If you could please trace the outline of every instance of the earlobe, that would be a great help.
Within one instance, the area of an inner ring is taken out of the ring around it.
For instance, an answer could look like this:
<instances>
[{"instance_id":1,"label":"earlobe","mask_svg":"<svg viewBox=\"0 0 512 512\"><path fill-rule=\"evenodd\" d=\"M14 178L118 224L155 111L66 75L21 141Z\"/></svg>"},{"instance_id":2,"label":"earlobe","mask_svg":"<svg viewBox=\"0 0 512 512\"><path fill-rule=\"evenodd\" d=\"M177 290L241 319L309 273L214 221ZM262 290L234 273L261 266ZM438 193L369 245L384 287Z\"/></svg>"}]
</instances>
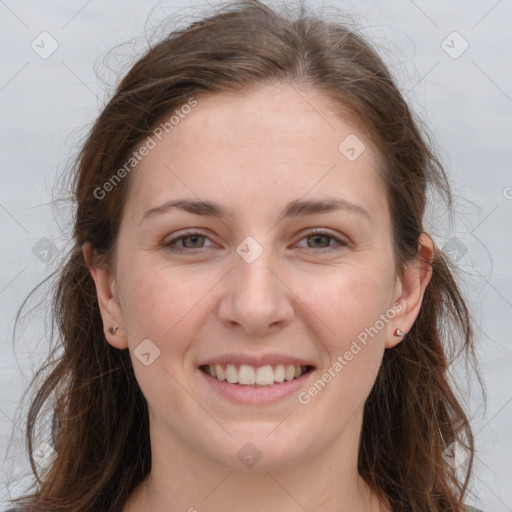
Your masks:
<instances>
[{"instance_id":1,"label":"earlobe","mask_svg":"<svg viewBox=\"0 0 512 512\"><path fill-rule=\"evenodd\" d=\"M400 311L394 318L386 340L386 348L391 348L403 341L407 342L407 337L406 333L410 331L420 311L424 296L425 291L432 277L432 265L434 257L434 245L432 239L424 233L419 237L418 255L416 260L409 265L398 279L396 291L397 298L394 300L399 303L401 307ZM403 336L396 332L398 331L402 332Z\"/></svg>"},{"instance_id":2,"label":"earlobe","mask_svg":"<svg viewBox=\"0 0 512 512\"><path fill-rule=\"evenodd\" d=\"M82 247L84 258L95 284L97 297L100 311L103 322L103 329L105 337L109 344L119 349L124 349L128 347L126 331L122 326L124 326L124 321L116 290L114 277L110 269L99 265L95 262L94 251L90 243L85 242Z\"/></svg>"}]
</instances>

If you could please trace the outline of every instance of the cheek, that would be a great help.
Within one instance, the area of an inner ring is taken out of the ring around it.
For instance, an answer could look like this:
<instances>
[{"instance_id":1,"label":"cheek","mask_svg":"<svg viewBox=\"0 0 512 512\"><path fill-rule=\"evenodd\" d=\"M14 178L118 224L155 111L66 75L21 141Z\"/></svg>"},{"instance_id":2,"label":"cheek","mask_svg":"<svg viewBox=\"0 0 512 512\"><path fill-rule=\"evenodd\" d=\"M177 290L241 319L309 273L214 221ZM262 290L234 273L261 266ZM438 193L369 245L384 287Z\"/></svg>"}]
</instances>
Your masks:
<instances>
[{"instance_id":1,"label":"cheek","mask_svg":"<svg viewBox=\"0 0 512 512\"><path fill-rule=\"evenodd\" d=\"M353 265L345 268L331 269L323 276L315 279L303 279L301 295L307 298L307 304L316 315L324 322L330 335L325 338L326 344L330 346L330 351L343 349L348 342L377 324L378 330L385 334L385 329L380 318L389 310L394 281L394 274L392 270L376 266L372 267L367 265Z\"/></svg>"},{"instance_id":2,"label":"cheek","mask_svg":"<svg viewBox=\"0 0 512 512\"><path fill-rule=\"evenodd\" d=\"M326 333L321 339L322 347L328 354L324 365L311 385L302 392L298 398L300 403L305 405L304 414L314 418L325 431L334 431L347 421L351 415L362 407L373 386L380 367L385 346L385 339L389 323L394 315L394 310L390 309L389 302L394 275L389 271L383 272L376 267L372 273L367 266L363 268L351 267L350 271L333 273L329 279L311 281L308 291L308 304L329 328L321 330Z\"/></svg>"},{"instance_id":3,"label":"cheek","mask_svg":"<svg viewBox=\"0 0 512 512\"><path fill-rule=\"evenodd\" d=\"M195 332L200 328L201 318L204 314L205 298L218 279L215 275L203 270L196 272L185 272L180 265L171 266L166 262L159 262L149 258L140 258L127 263L124 269L131 269L124 276L120 292L123 312L129 338L129 344L132 350L144 339L149 338L163 351L178 354L185 350L192 341Z\"/></svg>"},{"instance_id":4,"label":"cheek","mask_svg":"<svg viewBox=\"0 0 512 512\"><path fill-rule=\"evenodd\" d=\"M394 273L391 260L388 264L372 265L362 264L332 271L324 279L308 280L307 296L309 306L328 328L321 331L325 333L321 340L324 349L328 354L327 367L337 376L331 380L339 382L331 387L338 390L346 400L347 395L355 400L369 392L378 372L385 347L385 341L390 322L395 315L395 311L390 303L394 282Z\"/></svg>"},{"instance_id":5,"label":"cheek","mask_svg":"<svg viewBox=\"0 0 512 512\"><path fill-rule=\"evenodd\" d=\"M127 330L132 362L138 383L150 404L161 403L172 403L173 412L178 413L186 402L179 384L182 380L183 371L188 362L189 350L197 336L206 315L205 304L202 300L216 280L205 272L184 276L183 269L177 266L162 265L154 261L148 262L141 259L126 266L130 271L125 276L120 294L122 298L122 308ZM149 351L149 364L145 365L138 355ZM144 341L150 348L144 352L141 350L143 340L150 339L151 343Z\"/></svg>"}]
</instances>

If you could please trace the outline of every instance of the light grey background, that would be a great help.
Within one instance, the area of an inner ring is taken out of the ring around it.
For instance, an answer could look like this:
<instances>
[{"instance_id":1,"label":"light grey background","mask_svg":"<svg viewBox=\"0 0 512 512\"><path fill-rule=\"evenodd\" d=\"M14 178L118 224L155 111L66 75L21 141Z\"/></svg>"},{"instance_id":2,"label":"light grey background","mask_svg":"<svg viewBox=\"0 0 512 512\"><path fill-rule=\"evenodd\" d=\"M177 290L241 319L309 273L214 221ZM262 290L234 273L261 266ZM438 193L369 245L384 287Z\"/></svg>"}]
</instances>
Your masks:
<instances>
[{"instance_id":1,"label":"light grey background","mask_svg":"<svg viewBox=\"0 0 512 512\"><path fill-rule=\"evenodd\" d=\"M484 412L477 386L460 384L472 420L478 452L470 502L489 512L512 511L512 443L511 328L512 306L512 146L512 0L405 0L352 2L348 1L310 2L306 3L332 15L338 10L347 13L382 50L410 104L429 126L457 194L457 215L451 227L441 221L434 206L428 219L438 245L448 245L462 271L473 312L478 324L478 352L488 392L488 407ZM0 115L1 173L0 204L1 241L0 290L1 325L0 418L0 501L19 492L22 473L27 469L20 426L19 400L45 352L47 327L39 311L26 318L14 345L12 332L15 313L28 292L55 268L69 239L65 208L56 219L51 205L55 176L67 168L88 128L120 75L145 47L145 36L167 15L187 21L191 12L200 15L207 2L185 10L185 2L156 3L131 0L83 0L40 2L33 0L0 0ZM121 47L102 65L103 56L115 46L136 37L135 41ZM40 53L47 52L58 43L55 53L44 59L31 47L32 41ZM38 297L47 303L47 294Z\"/></svg>"}]
</instances>

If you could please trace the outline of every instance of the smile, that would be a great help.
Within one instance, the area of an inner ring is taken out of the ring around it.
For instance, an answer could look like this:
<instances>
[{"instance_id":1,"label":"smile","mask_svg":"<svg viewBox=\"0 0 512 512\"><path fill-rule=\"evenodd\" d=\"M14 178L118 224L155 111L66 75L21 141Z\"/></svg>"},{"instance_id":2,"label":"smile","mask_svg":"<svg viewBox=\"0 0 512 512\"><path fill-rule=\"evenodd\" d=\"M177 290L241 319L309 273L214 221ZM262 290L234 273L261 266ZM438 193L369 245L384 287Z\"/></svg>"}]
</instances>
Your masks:
<instances>
[{"instance_id":1,"label":"smile","mask_svg":"<svg viewBox=\"0 0 512 512\"><path fill-rule=\"evenodd\" d=\"M206 374L220 381L226 381L231 384L236 384L244 386L272 386L287 381L291 381L299 378L312 369L312 367L295 364L283 364L279 363L274 365L266 365L258 367L246 364L225 364L203 365L199 369Z\"/></svg>"}]
</instances>

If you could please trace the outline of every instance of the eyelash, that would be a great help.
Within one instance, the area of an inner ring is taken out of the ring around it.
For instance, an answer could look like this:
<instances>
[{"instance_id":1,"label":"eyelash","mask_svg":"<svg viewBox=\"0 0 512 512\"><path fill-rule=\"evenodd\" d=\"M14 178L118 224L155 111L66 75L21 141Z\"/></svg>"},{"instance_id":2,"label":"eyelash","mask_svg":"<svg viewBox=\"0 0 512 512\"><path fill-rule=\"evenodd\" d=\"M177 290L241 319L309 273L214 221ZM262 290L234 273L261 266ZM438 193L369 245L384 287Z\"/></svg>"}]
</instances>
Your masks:
<instances>
[{"instance_id":1,"label":"eyelash","mask_svg":"<svg viewBox=\"0 0 512 512\"><path fill-rule=\"evenodd\" d=\"M299 241L317 235L323 235L336 242L337 242L337 246L333 246L329 245L325 248L313 249L315 248L305 248L307 253L311 253L314 254L330 252L334 250L340 250L350 245L348 242L335 236L328 231L319 229L315 229L305 234ZM193 236L201 236L207 239L209 239L205 234L199 231L192 231L188 232L185 232L163 244L166 249L176 253L184 253L197 252L208 247L192 248L193 249L173 246L173 244L183 239Z\"/></svg>"}]
</instances>

